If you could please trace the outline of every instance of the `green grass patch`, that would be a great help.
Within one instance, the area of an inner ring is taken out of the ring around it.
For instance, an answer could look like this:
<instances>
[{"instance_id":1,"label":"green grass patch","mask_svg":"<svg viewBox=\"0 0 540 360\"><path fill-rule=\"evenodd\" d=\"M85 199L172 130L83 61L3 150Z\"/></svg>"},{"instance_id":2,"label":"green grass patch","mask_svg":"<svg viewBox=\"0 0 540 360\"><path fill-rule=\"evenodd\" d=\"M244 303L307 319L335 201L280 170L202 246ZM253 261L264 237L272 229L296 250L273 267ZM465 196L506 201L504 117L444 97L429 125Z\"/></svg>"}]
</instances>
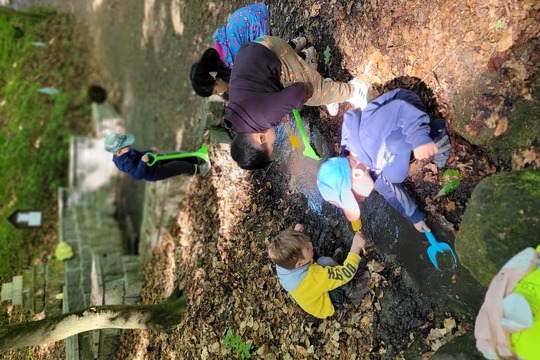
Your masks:
<instances>
[{"instance_id":1,"label":"green grass patch","mask_svg":"<svg viewBox=\"0 0 540 360\"><path fill-rule=\"evenodd\" d=\"M19 272L33 260L53 251L57 217L57 187L67 184L70 134L91 134L90 106L85 97L85 70L83 50L78 48L73 40L72 25L69 16L46 10L36 9L29 12L0 11L0 142L3 146L0 156L0 183L3 190L0 194L1 216L5 223L0 228L0 281L5 281L9 277ZM17 230L6 221L14 210L37 209L44 212L44 226L40 229ZM41 94L38 89L51 86L60 92L55 95Z\"/></svg>"}]
</instances>

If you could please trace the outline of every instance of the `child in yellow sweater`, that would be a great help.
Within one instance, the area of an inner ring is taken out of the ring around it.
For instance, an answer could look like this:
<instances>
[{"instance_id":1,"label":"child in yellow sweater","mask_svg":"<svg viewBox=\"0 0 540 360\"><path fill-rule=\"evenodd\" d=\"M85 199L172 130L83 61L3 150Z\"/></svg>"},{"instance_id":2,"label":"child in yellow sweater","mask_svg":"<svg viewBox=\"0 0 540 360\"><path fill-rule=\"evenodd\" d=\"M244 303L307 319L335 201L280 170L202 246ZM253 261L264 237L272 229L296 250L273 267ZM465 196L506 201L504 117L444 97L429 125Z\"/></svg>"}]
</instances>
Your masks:
<instances>
[{"instance_id":1,"label":"child in yellow sweater","mask_svg":"<svg viewBox=\"0 0 540 360\"><path fill-rule=\"evenodd\" d=\"M365 240L359 231L352 240L351 250L341 266L331 257L320 257L317 262L313 262L313 246L308 236L304 233L302 224L297 224L294 229L285 230L273 239L268 251L269 256L275 264L280 283L285 288L304 311L318 318L325 318L334 314L336 308L342 308L345 297L357 306L368 291L367 284L369 280L369 272L365 273L358 288L348 283L356 274L360 260L360 251L365 245Z\"/></svg>"}]
</instances>

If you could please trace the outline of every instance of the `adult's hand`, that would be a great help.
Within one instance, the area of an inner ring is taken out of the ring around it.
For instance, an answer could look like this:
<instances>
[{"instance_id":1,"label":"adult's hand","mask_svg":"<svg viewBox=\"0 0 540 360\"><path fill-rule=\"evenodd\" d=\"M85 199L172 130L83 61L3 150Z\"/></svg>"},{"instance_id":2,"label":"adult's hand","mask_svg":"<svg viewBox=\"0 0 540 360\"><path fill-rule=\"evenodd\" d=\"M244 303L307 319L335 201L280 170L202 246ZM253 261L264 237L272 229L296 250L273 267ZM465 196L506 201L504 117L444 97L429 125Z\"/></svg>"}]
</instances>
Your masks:
<instances>
[{"instance_id":1,"label":"adult's hand","mask_svg":"<svg viewBox=\"0 0 540 360\"><path fill-rule=\"evenodd\" d=\"M425 230L431 232L430 228L427 226L424 220L422 220L418 222L414 224L414 225L418 232L423 232L425 228Z\"/></svg>"},{"instance_id":2,"label":"adult's hand","mask_svg":"<svg viewBox=\"0 0 540 360\"><path fill-rule=\"evenodd\" d=\"M426 159L430 157L438 152L438 148L434 142L430 142L419 146L413 150L414 155L417 160L422 160Z\"/></svg>"}]
</instances>

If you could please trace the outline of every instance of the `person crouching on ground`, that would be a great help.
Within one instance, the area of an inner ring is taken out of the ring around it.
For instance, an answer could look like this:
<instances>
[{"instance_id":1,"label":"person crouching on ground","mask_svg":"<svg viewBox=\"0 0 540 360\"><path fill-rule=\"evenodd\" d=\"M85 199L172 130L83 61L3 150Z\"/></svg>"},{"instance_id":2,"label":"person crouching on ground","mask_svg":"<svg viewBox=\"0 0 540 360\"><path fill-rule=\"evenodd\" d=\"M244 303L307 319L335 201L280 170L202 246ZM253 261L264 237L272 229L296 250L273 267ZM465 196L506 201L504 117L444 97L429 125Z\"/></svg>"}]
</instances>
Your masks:
<instances>
[{"instance_id":1,"label":"person crouching on ground","mask_svg":"<svg viewBox=\"0 0 540 360\"><path fill-rule=\"evenodd\" d=\"M220 95L227 91L230 76L236 56L242 44L246 42L250 42L264 35L270 35L270 21L267 7L264 2L244 6L232 13L225 26L217 29L214 34L214 46L205 50L198 61L191 65L189 74L191 83L194 90L200 97L208 97L212 95ZM316 50L312 47L305 49L307 42L306 37L299 37L289 41L289 45L307 62L316 66Z\"/></svg>"},{"instance_id":2,"label":"person crouching on ground","mask_svg":"<svg viewBox=\"0 0 540 360\"><path fill-rule=\"evenodd\" d=\"M354 305L358 305L368 291L369 272L365 271L360 282L357 287L350 283L357 271L360 261L360 251L365 244L365 240L359 232L353 238L350 252L341 266L331 257L320 257L317 262L313 262L313 246L308 236L304 233L302 224L297 224L294 229L285 230L273 239L268 249L269 258L275 263L280 283L304 311L318 318L325 318L334 314L335 310L342 308L345 297L349 299Z\"/></svg>"},{"instance_id":3,"label":"person crouching on ground","mask_svg":"<svg viewBox=\"0 0 540 360\"><path fill-rule=\"evenodd\" d=\"M327 105L347 101L358 107L364 106L368 88L354 80L349 83L342 83L326 80L312 67L300 58L293 48L281 38L270 36L263 36L252 42L243 44L239 50L229 84L229 102L225 109L224 119L236 133L231 145L231 155L241 168L248 170L255 170L267 166L271 161L275 136L273 128L278 125L287 114L303 105L312 106Z\"/></svg>"},{"instance_id":4,"label":"person crouching on ground","mask_svg":"<svg viewBox=\"0 0 540 360\"><path fill-rule=\"evenodd\" d=\"M418 161L433 157L433 162L440 168L444 167L450 153L450 143L444 119L437 119L430 124L429 116L424 111L424 106L417 94L409 90L395 89L373 100L364 110L354 109L345 113L342 129L341 146L346 157L328 159L320 168L317 177L317 186L324 199L341 208L349 221L353 222L360 218L360 209L357 200L363 200L375 189L399 212L410 220L418 231L430 231L415 203L402 187L401 183L408 177L411 152Z\"/></svg>"},{"instance_id":5,"label":"person crouching on ground","mask_svg":"<svg viewBox=\"0 0 540 360\"><path fill-rule=\"evenodd\" d=\"M134 135L130 134L125 134L113 133L106 136L105 141L105 150L114 154L112 159L117 168L121 171L127 173L136 180L157 181L184 174L191 175L201 174L202 177L208 173L210 164L197 157L188 157L179 159L165 160L158 160L151 166L146 165L151 159L147 152L157 153L157 150L150 150L141 152L131 147L135 139Z\"/></svg>"}]
</instances>

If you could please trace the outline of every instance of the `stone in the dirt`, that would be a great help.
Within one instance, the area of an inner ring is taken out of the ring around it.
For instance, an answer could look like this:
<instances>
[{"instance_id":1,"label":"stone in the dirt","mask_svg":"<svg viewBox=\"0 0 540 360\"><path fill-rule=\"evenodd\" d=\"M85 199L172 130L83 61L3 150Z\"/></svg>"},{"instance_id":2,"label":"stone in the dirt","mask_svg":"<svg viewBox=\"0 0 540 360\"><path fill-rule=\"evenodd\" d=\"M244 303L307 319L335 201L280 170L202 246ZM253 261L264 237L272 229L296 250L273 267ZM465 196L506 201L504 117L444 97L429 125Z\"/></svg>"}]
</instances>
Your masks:
<instances>
[{"instance_id":1,"label":"stone in the dirt","mask_svg":"<svg viewBox=\"0 0 540 360\"><path fill-rule=\"evenodd\" d=\"M460 231L455 242L455 250L463 265L467 267L475 278L484 285L488 285L498 271L510 257L527 247L536 247L540 240L537 236L540 232L540 170L527 170L524 171L504 173L492 176L480 182L474 190L464 215Z\"/></svg>"}]
</instances>

